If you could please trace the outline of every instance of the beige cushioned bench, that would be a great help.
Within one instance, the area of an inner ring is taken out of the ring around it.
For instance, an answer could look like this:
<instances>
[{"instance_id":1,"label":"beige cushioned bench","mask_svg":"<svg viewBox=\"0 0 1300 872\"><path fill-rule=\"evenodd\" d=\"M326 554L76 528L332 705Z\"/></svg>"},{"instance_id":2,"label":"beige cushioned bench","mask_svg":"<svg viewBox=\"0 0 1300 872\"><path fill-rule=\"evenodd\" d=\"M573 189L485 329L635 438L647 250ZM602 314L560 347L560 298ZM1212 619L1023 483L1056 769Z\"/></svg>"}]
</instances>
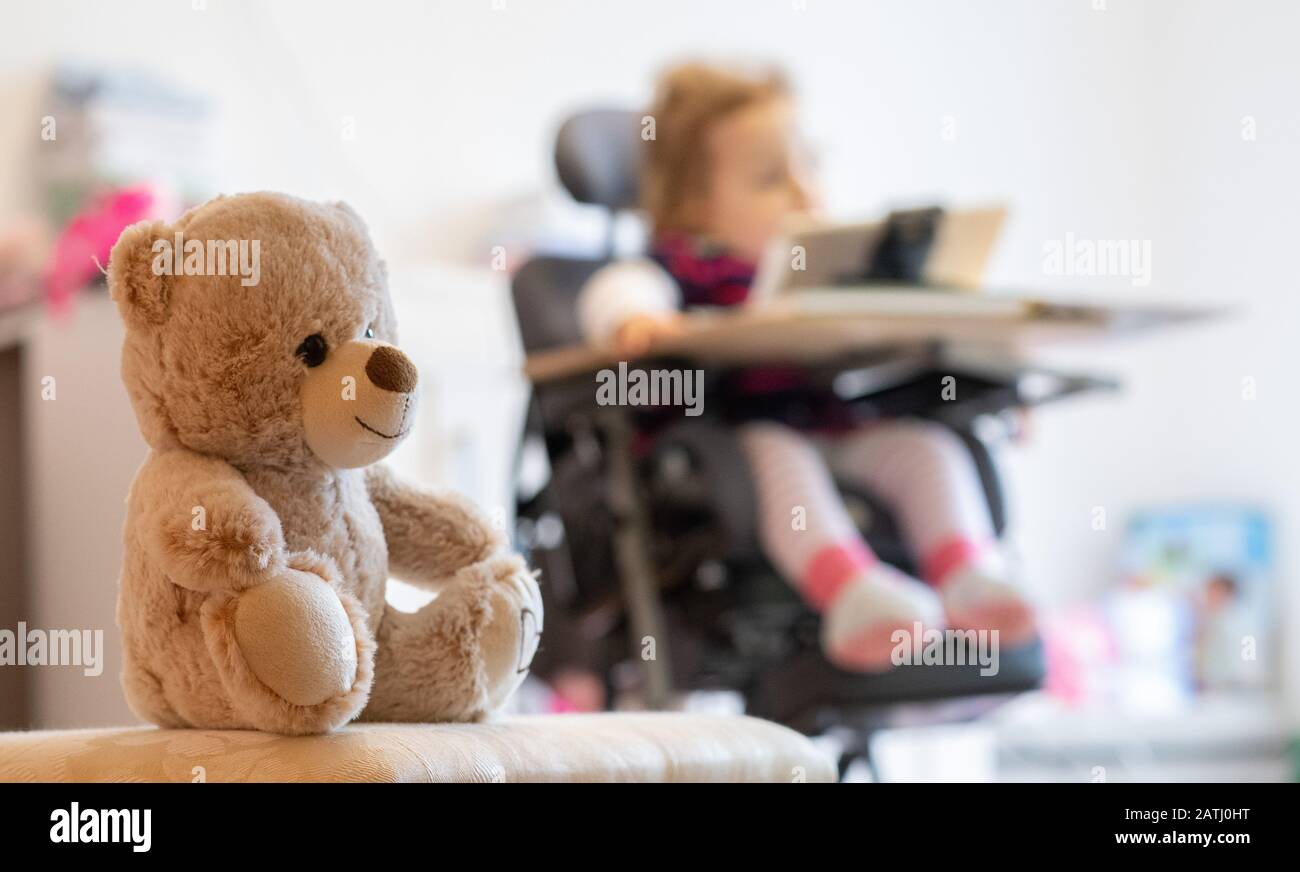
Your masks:
<instances>
[{"instance_id":1,"label":"beige cushioned bench","mask_svg":"<svg viewBox=\"0 0 1300 872\"><path fill-rule=\"evenodd\" d=\"M0 733L0 781L107 782L134 781L213 782L307 781L428 782L603 781L833 781L836 775L832 762L805 737L776 724L749 717L659 713L618 713L614 714L518 716L484 724L354 724L325 736L287 737L250 731L168 730L151 727Z\"/></svg>"}]
</instances>

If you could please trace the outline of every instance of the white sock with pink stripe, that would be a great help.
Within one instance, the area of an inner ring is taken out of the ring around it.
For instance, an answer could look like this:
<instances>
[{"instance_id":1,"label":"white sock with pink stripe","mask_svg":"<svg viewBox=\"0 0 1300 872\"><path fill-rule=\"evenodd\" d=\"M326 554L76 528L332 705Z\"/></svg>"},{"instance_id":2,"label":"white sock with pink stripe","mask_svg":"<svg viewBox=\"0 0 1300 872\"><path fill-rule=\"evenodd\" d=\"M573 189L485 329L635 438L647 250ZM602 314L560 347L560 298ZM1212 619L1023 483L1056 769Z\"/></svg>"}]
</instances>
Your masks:
<instances>
[{"instance_id":1,"label":"white sock with pink stripe","mask_svg":"<svg viewBox=\"0 0 1300 872\"><path fill-rule=\"evenodd\" d=\"M999 630L999 643L1013 646L1028 641L1036 632L1032 605L1018 587L1007 580L1005 567L993 543L977 543L954 535L933 551L925 563L925 576L940 593L948 623L955 628L979 630Z\"/></svg>"},{"instance_id":2,"label":"white sock with pink stripe","mask_svg":"<svg viewBox=\"0 0 1300 872\"><path fill-rule=\"evenodd\" d=\"M824 460L804 436L780 424L760 423L741 428L741 444L751 465L757 488L760 536L766 554L816 611L823 614L822 633L823 648L829 659L844 668L872 671L890 668L891 634L902 628L910 632L918 621L927 626L941 626L943 608L933 589L878 561L861 539L832 482ZM799 516L803 523L791 522Z\"/></svg>"},{"instance_id":3,"label":"white sock with pink stripe","mask_svg":"<svg viewBox=\"0 0 1300 872\"><path fill-rule=\"evenodd\" d=\"M811 604L823 614L821 639L824 652L831 662L842 668L859 671L883 671L893 666L891 655L899 643L898 632L914 633L917 623L925 629L943 627L943 605L931 588L891 566L878 561L860 541L845 546L829 546L814 558L805 576L802 591Z\"/></svg>"},{"instance_id":4,"label":"white sock with pink stripe","mask_svg":"<svg viewBox=\"0 0 1300 872\"><path fill-rule=\"evenodd\" d=\"M929 422L900 420L880 422L835 440L827 447L839 475L863 484L892 507L913 554L917 555L922 577L940 592L948 625L964 629L999 629L1001 643L1014 644L1027 640L1034 633L1033 611L1026 598L1006 578L982 489L970 452L950 430Z\"/></svg>"}]
</instances>

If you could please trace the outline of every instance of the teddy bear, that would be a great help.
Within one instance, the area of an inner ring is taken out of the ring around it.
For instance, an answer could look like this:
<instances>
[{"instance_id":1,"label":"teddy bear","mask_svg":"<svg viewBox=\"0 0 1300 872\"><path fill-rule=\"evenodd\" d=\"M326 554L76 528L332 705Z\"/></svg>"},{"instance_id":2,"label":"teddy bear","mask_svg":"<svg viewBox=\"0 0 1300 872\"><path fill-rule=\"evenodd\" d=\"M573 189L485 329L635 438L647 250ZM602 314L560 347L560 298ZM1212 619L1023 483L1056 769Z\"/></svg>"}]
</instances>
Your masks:
<instances>
[{"instance_id":1,"label":"teddy bear","mask_svg":"<svg viewBox=\"0 0 1300 872\"><path fill-rule=\"evenodd\" d=\"M351 721L477 721L492 715L524 680L540 637L544 615L535 576L481 512L463 497L403 482L380 462L409 434L417 406L418 370L398 346L386 270L360 217L344 203L319 204L272 192L217 197L174 222L144 221L125 229L109 256L108 284L126 328L120 371L149 451L129 490L117 616L124 643L123 687L135 713L163 727L255 729L284 734L321 734ZM435 598L416 612L399 611L385 601L389 576L435 592Z\"/></svg>"}]
</instances>

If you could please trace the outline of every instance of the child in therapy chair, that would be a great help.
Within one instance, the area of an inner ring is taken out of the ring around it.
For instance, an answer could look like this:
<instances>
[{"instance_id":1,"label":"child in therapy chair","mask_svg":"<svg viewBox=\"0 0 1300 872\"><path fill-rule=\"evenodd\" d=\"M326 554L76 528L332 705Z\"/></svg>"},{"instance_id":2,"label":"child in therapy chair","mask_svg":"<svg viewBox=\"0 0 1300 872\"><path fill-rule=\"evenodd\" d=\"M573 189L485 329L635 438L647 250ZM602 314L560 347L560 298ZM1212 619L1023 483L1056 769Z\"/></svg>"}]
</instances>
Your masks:
<instances>
[{"instance_id":1,"label":"child in therapy chair","mask_svg":"<svg viewBox=\"0 0 1300 872\"><path fill-rule=\"evenodd\" d=\"M788 392L792 372L761 367L742 373L727 398L752 411L739 419L739 440L756 482L762 548L781 573L822 616L822 646L827 657L841 668L864 671L888 669L897 643L895 632L946 627L998 631L1001 644L1014 645L1033 636L1033 616L1027 601L1006 578L974 461L958 436L938 425L916 420L855 421L848 405L829 392L809 388L798 421L764 410L763 392L775 383ZM650 257L610 264L594 275L579 295L579 317L586 337L630 355L642 353L658 339L680 333L683 307L739 305L746 300L761 254L794 214L811 210L814 200L794 130L792 98L781 77L689 63L669 70L660 81L651 115L656 127L642 167L641 196L652 227ZM920 569L921 581L876 559L851 520L833 484L831 472L867 488L890 506Z\"/></svg>"}]
</instances>

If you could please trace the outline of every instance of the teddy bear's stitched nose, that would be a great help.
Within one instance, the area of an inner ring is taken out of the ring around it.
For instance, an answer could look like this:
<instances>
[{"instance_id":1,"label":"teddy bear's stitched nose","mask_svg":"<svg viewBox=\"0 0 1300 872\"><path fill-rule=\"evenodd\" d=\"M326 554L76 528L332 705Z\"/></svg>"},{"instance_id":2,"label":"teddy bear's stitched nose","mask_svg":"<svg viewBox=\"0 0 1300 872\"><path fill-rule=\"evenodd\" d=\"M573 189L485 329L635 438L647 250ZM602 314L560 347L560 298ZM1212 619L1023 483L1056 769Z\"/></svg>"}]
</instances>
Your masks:
<instances>
[{"instance_id":1,"label":"teddy bear's stitched nose","mask_svg":"<svg viewBox=\"0 0 1300 872\"><path fill-rule=\"evenodd\" d=\"M407 393L415 388L418 377L418 371L408 357L399 350L391 346L380 346L373 351L365 367L365 372L372 383L382 389L399 393Z\"/></svg>"}]
</instances>

